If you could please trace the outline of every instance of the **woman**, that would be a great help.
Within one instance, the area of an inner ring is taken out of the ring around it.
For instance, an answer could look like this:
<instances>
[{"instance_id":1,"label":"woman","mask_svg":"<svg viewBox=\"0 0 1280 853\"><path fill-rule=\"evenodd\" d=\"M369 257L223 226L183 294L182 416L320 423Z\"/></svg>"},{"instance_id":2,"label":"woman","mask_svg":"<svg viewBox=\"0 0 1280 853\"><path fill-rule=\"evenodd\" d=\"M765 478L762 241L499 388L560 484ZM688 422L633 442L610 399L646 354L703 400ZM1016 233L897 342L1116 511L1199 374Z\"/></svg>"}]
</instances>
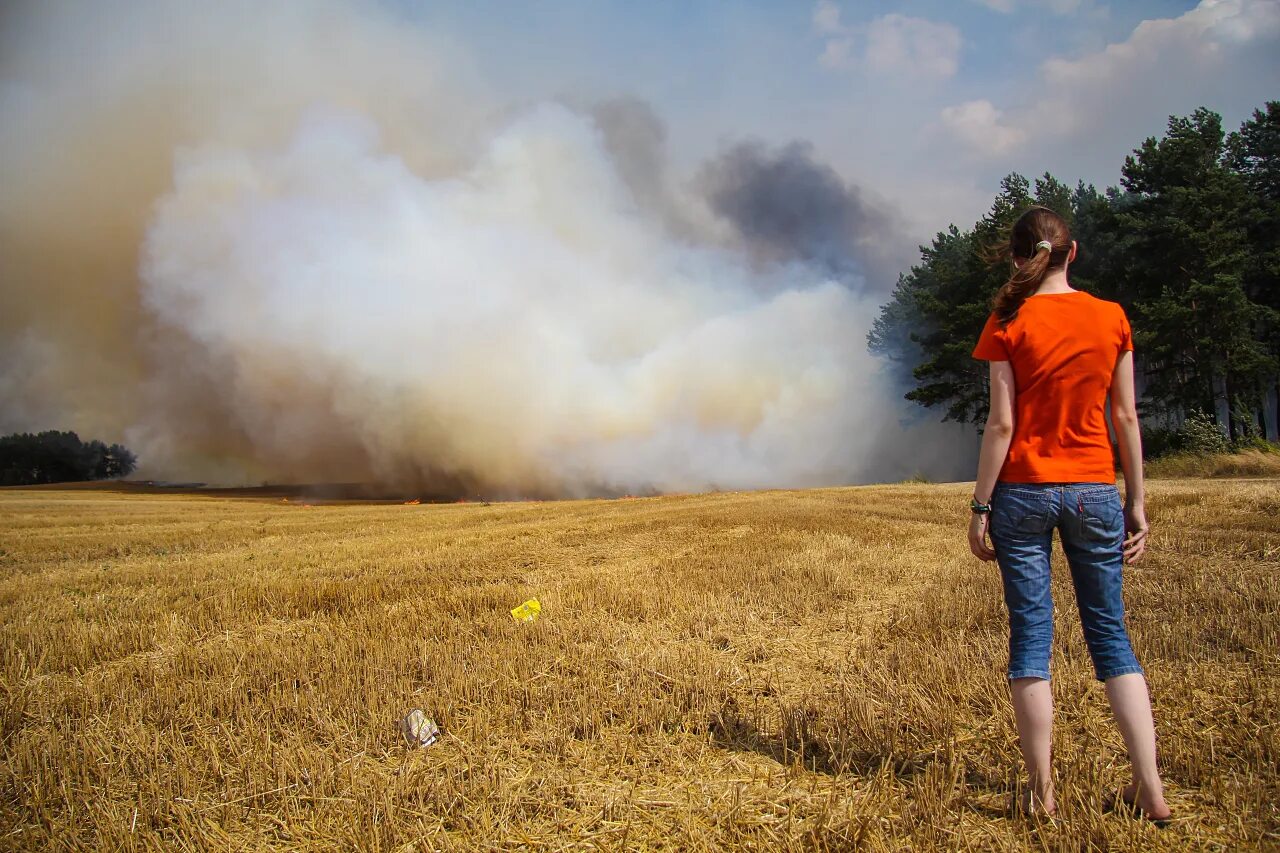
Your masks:
<instances>
[{"instance_id":1,"label":"woman","mask_svg":"<svg viewBox=\"0 0 1280 853\"><path fill-rule=\"evenodd\" d=\"M1036 206L1016 221L1004 250L1012 259L1013 273L996 295L991 313L973 355L990 363L990 411L983 439L969 529L970 548L979 559L999 562L1010 625L1009 679L1020 743L1030 783L1021 803L1027 811L1050 815L1056 810L1050 764L1052 713L1049 668L1053 613L1049 574L1053 530L1057 527L1070 568L1089 652L1129 752L1134 777L1120 795L1138 814L1164 825L1170 815L1157 769L1154 726L1145 676L1133 653L1125 626L1121 587L1122 563L1135 563L1144 553L1147 532L1139 425L1135 406L1130 329L1122 307L1070 287L1067 270L1077 254L1067 223L1052 210ZM1108 393L1126 488L1126 502L1121 506L1104 409Z\"/></svg>"}]
</instances>

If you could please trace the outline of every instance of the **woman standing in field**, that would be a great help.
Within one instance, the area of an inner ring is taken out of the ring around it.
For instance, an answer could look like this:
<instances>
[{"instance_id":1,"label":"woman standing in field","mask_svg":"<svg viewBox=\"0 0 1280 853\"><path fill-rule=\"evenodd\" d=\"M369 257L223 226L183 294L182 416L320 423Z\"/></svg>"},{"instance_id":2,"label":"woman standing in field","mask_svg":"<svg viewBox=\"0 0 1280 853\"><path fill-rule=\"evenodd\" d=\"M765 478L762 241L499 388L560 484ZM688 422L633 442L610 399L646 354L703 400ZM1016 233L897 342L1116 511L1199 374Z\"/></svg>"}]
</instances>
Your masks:
<instances>
[{"instance_id":1,"label":"woman standing in field","mask_svg":"<svg viewBox=\"0 0 1280 853\"><path fill-rule=\"evenodd\" d=\"M1144 553L1147 531L1140 436L1135 404L1130 327L1121 307L1070 287L1067 274L1077 250L1066 222L1051 210L1037 206L1019 217L1003 250L1012 260L1012 274L995 296L994 309L972 355L990 362L990 411L982 444L969 531L970 549L983 561L998 561L1010 623L1009 679L1020 743L1030 783L1022 804L1027 811L1053 815L1055 803L1050 764L1052 716L1049 665L1053 623L1050 571L1053 530L1057 527L1069 563L1086 640L1097 678L1102 681L1130 757L1134 777L1120 796L1146 817L1163 825L1170 815L1157 769L1154 725L1146 681L1125 629L1121 582L1123 562L1135 563ZM1123 507L1115 483L1114 462L1103 408L1108 396L1126 487Z\"/></svg>"}]
</instances>

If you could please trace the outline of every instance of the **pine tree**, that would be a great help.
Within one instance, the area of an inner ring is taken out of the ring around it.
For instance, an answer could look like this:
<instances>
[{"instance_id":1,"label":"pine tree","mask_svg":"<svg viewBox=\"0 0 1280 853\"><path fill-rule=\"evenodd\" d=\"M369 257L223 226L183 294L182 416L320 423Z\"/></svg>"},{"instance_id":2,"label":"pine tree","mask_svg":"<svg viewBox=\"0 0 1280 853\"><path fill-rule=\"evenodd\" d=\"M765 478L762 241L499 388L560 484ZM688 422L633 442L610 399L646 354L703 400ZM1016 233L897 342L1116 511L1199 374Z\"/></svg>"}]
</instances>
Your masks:
<instances>
[{"instance_id":1,"label":"pine tree","mask_svg":"<svg viewBox=\"0 0 1280 853\"><path fill-rule=\"evenodd\" d=\"M1246 295L1258 308L1255 335L1270 361L1271 374L1263 377L1259 395L1261 402L1260 411L1267 438L1272 441L1280 440L1280 371L1274 367L1280 360L1280 102L1269 102L1227 139L1227 159L1230 166L1243 180L1251 195L1246 216L1249 250L1243 284Z\"/></svg>"},{"instance_id":2,"label":"pine tree","mask_svg":"<svg viewBox=\"0 0 1280 853\"><path fill-rule=\"evenodd\" d=\"M1148 138L1124 163L1123 184L1133 198L1117 215L1116 225L1124 237L1119 248L1128 258L1122 284L1135 310L1135 346L1145 367L1147 400L1158 411L1175 415L1197 409L1213 414L1224 434L1231 435L1233 399L1255 406L1270 359L1254 333L1261 319L1257 304L1249 299L1244 288L1250 250L1246 225L1249 195L1245 182L1226 162L1225 140L1219 115L1201 108L1188 117L1171 117L1163 139Z\"/></svg>"},{"instance_id":3,"label":"pine tree","mask_svg":"<svg viewBox=\"0 0 1280 853\"><path fill-rule=\"evenodd\" d=\"M927 407L945 406L944 420L981 424L987 417L989 391L987 365L973 359L971 353L991 311L991 299L1008 275L1003 265L988 263L989 250L1005 240L1014 221L1031 206L1039 203L1061 212L1069 221L1075 217L1072 189L1047 173L1032 185L1025 177L1015 173L1005 177L988 213L967 232L953 226L937 235L930 247L922 247L921 263L901 277L892 297L882 310L867 338L872 351L894 361L902 374L909 367L913 385L905 397Z\"/></svg>"}]
</instances>

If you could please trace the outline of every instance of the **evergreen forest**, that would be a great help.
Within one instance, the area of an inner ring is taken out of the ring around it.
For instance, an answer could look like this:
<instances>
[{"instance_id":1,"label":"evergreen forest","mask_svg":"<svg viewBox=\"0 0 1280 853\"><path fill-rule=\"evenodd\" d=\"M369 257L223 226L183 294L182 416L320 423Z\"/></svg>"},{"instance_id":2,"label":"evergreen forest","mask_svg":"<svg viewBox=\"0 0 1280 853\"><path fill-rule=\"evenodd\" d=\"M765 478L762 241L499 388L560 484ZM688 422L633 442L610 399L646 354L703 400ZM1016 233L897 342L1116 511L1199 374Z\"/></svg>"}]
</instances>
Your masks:
<instances>
[{"instance_id":1,"label":"evergreen forest","mask_svg":"<svg viewBox=\"0 0 1280 853\"><path fill-rule=\"evenodd\" d=\"M1123 305L1134 332L1136 374L1148 456L1174 450L1197 425L1212 424L1224 444L1276 442L1280 375L1280 100L1260 108L1234 132L1226 133L1220 115L1202 107L1186 117L1171 116L1163 137L1146 139L1123 161L1121 186L1099 190L1080 181L1072 185L1048 173L1032 180L1015 173L1004 178L988 213L966 231L953 225L921 249L921 261L901 277L868 336L872 351L889 360L909 389L906 398L939 411L943 419L981 424L987 416L987 365L970 356L990 310L992 296L1008 276L1006 265L984 261L1027 207L1044 204L1067 218L1080 248L1069 273L1072 286Z\"/></svg>"}]
</instances>

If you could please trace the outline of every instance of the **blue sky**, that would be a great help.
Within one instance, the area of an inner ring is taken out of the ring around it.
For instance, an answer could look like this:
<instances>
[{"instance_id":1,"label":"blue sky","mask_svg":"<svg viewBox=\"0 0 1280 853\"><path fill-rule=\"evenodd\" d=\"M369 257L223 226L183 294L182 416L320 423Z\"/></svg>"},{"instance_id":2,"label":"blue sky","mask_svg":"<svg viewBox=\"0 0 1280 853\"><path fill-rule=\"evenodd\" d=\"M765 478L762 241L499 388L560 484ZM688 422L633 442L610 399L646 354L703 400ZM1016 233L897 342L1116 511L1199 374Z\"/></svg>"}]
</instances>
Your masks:
<instances>
[{"instance_id":1,"label":"blue sky","mask_svg":"<svg viewBox=\"0 0 1280 853\"><path fill-rule=\"evenodd\" d=\"M750 2L592 2L588 0L542 0L525 3L423 3L395 0L392 5L408 19L455 43L491 90L515 102L557 97L586 100L628 95L646 99L666 124L672 167L689 171L723 145L748 137L779 145L800 138L846 178L899 210L915 242L952 221L967 225L984 211L1002 175L1014 170L1105 184L1117 182L1124 155L1147 136L1160 133L1168 116L1206 105L1222 113L1231 128L1267 99L1280 98L1280 2L1276 0L1133 0L974 0Z\"/></svg>"}]
</instances>

